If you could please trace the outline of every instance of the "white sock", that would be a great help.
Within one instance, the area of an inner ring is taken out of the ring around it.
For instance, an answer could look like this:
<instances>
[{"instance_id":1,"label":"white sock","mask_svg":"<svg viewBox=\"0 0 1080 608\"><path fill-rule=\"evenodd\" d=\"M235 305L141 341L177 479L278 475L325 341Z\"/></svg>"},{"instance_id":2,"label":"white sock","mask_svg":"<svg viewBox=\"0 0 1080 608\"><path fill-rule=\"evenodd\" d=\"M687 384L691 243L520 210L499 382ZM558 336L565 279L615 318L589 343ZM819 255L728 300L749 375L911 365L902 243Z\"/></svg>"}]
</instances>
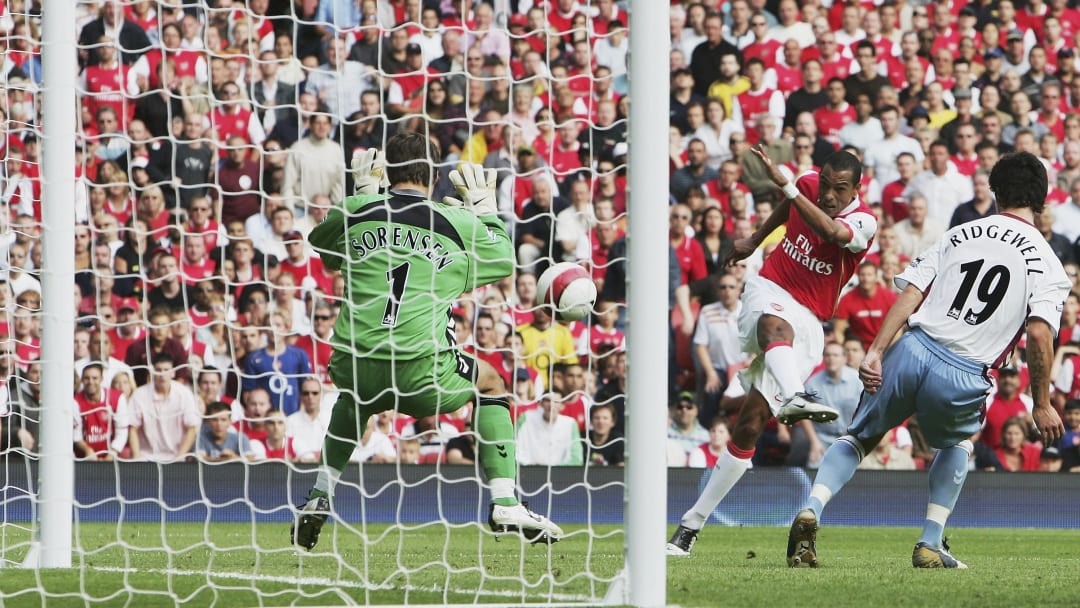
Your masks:
<instances>
[{"instance_id":1,"label":"white sock","mask_svg":"<svg viewBox=\"0 0 1080 608\"><path fill-rule=\"evenodd\" d=\"M750 456L742 459L732 455L727 447L721 454L704 489L695 504L684 515L681 521L682 525L694 530L700 530L719 503L730 491L750 466L753 451L749 452Z\"/></svg>"},{"instance_id":2,"label":"white sock","mask_svg":"<svg viewBox=\"0 0 1080 608\"><path fill-rule=\"evenodd\" d=\"M764 358L767 373L771 373L778 384L782 393L782 397L785 401L804 391L804 385L799 373L799 365L793 349L790 343L782 342L774 342L766 347Z\"/></svg>"},{"instance_id":3,"label":"white sock","mask_svg":"<svg viewBox=\"0 0 1080 608\"><path fill-rule=\"evenodd\" d=\"M333 496L333 491L341 476L341 472L334 469L324 464L320 468L314 488L315 490L324 492L329 496Z\"/></svg>"},{"instance_id":4,"label":"white sock","mask_svg":"<svg viewBox=\"0 0 1080 608\"><path fill-rule=\"evenodd\" d=\"M515 490L516 484L514 478L494 478L489 481L491 496L492 500L501 499L514 499L516 495Z\"/></svg>"}]
</instances>

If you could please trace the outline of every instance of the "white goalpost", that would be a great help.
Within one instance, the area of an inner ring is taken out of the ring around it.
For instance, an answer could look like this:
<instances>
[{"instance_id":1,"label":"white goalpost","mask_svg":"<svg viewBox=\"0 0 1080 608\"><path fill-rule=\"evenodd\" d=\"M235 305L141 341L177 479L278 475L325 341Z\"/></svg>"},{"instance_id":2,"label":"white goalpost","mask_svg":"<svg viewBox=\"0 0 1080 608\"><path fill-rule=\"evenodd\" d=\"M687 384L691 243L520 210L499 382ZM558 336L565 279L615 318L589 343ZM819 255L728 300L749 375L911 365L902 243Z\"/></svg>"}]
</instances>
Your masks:
<instances>
[{"instance_id":1,"label":"white goalpost","mask_svg":"<svg viewBox=\"0 0 1080 608\"><path fill-rule=\"evenodd\" d=\"M155 462L76 462L72 381L80 318L72 301L72 285L77 279L75 188L109 190L109 181L91 182L76 157L87 114L79 103L81 90L77 15L84 17L82 0L47 0L40 16L40 56L43 78L35 94L40 105L41 263L40 353L40 422L37 445L20 456L0 451L0 567L11 567L0 588L0 603L28 597L80 599L89 606L139 603L139 597L196 604L236 597L237 605L277 605L281 602L429 605L499 601L508 604L665 606L667 599L667 435L669 308L668 181L669 3L665 1L623 0L629 20L628 89L634 120L626 120L627 159L610 171L625 173L625 217L610 220L626 226L625 470L586 462L579 467L519 466L518 494L553 520L569 518L566 538L554 545L531 545L516 537L496 539L486 526L489 493L478 465L450 465L444 454L427 465L350 463L335 497L334 514L314 552L300 552L286 540L288 527L317 471L314 461ZM210 321L227 325L228 352L178 366L191 372L190 388L204 414L207 403L197 384L211 357L233 358L254 350L234 343L252 325L241 309L241 290L259 284L273 301L279 278L264 261L261 275L246 282L222 271L217 287L228 313ZM149 290L161 280L156 268L140 268L146 291L112 298L116 321L103 319L94 300L94 331L116 330L122 309L135 299L137 324L148 333L157 327L150 321ZM529 86L555 106L553 76L513 77L508 66L490 66L483 77L464 72L466 98L472 87ZM259 32L255 44L267 43L252 6L267 3L251 0L240 4L209 1L191 8L205 19L202 39L209 44L208 21L225 14ZM288 286L294 290L317 351L316 318L341 295L311 284ZM258 154L259 179L229 194L255 194L263 205L279 193L262 183L283 151L248 143ZM232 150L208 131L195 139L220 149L220 167L208 183L184 183L183 188L227 192L221 176ZM501 309L513 337L515 319L509 299L492 303L467 293L469 314ZM205 52L211 79L196 110L210 123L220 102L213 89L213 52ZM171 135L140 143L122 131L129 147L186 143L186 125L175 124ZM298 48L314 15L283 15ZM180 259L192 234L177 224L165 255ZM237 392L253 375L235 367L221 371L221 396L233 381ZM136 184L132 152L126 174L131 200L161 184ZM292 204L298 228L320 210L307 199ZM470 116L452 139L470 138L486 129L484 121ZM53 587L44 569L71 569L73 587ZM382 105L377 117L386 128L415 128ZM346 82L326 96L342 107L359 84ZM158 16L173 10L180 25L186 2L158 0ZM255 102L251 79L243 95L253 114L280 109ZM576 168L592 186L602 177L598 161ZM600 381L600 358L586 347L585 371ZM428 116L426 101L419 122L432 134L448 118ZM249 416L239 395L230 414L241 430ZM291 105L299 138L305 133L303 99ZM496 23L507 23L512 1L495 0ZM338 109L336 142L344 144L347 114ZM245 234L224 236L221 248L252 238ZM394 13L390 2L378 1L379 20ZM257 71L264 48L247 61L245 69ZM364 26L337 33L362 40ZM444 153L444 172L462 158ZM186 311L198 305L186 290L182 299ZM320 371L288 377L301 385ZM295 69L309 76L322 68L308 65ZM549 366L533 385L554 375L555 365ZM379 30L388 41L401 24ZM90 202L92 234L101 235ZM184 276L185 266L174 259L173 274ZM588 130L594 118L573 115ZM533 181L536 171L508 178ZM574 344L589 343L589 326ZM333 396L335 388L323 383L320 394ZM509 133L514 128L507 112L502 124ZM197 331L175 318L168 324ZM145 89L127 103L153 94ZM561 169L543 169L554 180ZM526 34L509 33L510 43Z\"/></svg>"},{"instance_id":2,"label":"white goalpost","mask_svg":"<svg viewBox=\"0 0 1080 608\"><path fill-rule=\"evenodd\" d=\"M43 244L42 295L43 312L42 357L44 361L73 361L74 311L69 302L74 276L74 241L75 161L77 49L75 42L75 2L52 2L43 15L42 34L43 85L50 89L50 94L43 97L42 211L44 230L48 235ZM29 567L71 568L74 470L72 447L71 391L64 375L70 376L67 365L59 365L48 374L56 379L42 384L41 439L41 463L39 469L39 535L41 546L40 560L34 563L32 551Z\"/></svg>"}]
</instances>

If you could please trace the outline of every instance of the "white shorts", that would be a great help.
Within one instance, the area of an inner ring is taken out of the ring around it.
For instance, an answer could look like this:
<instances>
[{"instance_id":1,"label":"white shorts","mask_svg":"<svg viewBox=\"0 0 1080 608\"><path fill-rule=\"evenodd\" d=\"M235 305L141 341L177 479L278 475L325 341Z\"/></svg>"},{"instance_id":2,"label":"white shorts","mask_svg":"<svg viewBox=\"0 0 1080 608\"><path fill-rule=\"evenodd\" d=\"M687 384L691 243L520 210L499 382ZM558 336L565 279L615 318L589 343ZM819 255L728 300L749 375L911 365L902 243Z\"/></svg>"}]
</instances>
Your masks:
<instances>
[{"instance_id":1,"label":"white shorts","mask_svg":"<svg viewBox=\"0 0 1080 608\"><path fill-rule=\"evenodd\" d=\"M778 285L762 277L754 277L748 281L741 299L742 307L738 322L743 352L756 355L750 366L738 374L740 382L747 393L753 386L766 398L774 417L783 403L779 384L772 374L767 372L761 347L757 338L757 327L760 317L767 314L781 318L790 324L794 332L793 349L799 365L798 371L801 380L805 381L822 362L825 340L821 321L807 308L793 299L790 294Z\"/></svg>"}]
</instances>

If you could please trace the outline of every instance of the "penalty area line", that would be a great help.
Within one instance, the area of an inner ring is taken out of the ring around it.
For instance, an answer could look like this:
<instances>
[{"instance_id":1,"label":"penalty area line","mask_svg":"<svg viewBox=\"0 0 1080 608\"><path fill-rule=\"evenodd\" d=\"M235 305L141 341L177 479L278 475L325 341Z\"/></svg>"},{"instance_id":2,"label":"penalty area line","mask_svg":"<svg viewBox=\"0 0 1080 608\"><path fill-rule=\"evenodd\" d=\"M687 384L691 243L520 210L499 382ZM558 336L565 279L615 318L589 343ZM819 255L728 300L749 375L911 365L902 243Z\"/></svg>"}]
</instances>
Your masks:
<instances>
[{"instance_id":1,"label":"penalty area line","mask_svg":"<svg viewBox=\"0 0 1080 608\"><path fill-rule=\"evenodd\" d=\"M398 591L443 593L443 589L413 585L374 584L324 577L307 577L271 575L237 572L221 572L209 573L205 571L174 569L146 569L108 566L93 566L86 569L101 572L135 574L154 574L172 576L213 578L313 586L357 588L372 591ZM550 594L528 593L524 594L508 590L447 589L450 594L513 598L523 598L528 600L545 599L567 602L566 606L578 606L584 603L594 603L600 599L584 595L554 593ZM557 606L561 604L545 604L549 606Z\"/></svg>"}]
</instances>

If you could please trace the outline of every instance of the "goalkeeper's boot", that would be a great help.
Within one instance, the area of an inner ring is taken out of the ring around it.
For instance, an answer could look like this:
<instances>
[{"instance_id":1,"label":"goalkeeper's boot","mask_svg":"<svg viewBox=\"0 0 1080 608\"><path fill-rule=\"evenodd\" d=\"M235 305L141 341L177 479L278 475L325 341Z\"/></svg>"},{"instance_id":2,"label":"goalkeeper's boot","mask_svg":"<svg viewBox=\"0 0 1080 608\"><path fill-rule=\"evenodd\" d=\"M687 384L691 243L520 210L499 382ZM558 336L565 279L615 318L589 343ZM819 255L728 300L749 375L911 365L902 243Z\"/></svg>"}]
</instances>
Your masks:
<instances>
[{"instance_id":1,"label":"goalkeeper's boot","mask_svg":"<svg viewBox=\"0 0 1080 608\"><path fill-rule=\"evenodd\" d=\"M666 546L666 554L670 557L689 557L693 547L697 540L699 530L695 530L680 524Z\"/></svg>"},{"instance_id":2,"label":"goalkeeper's boot","mask_svg":"<svg viewBox=\"0 0 1080 608\"><path fill-rule=\"evenodd\" d=\"M818 521L816 516L810 509L804 509L798 513L790 527L787 554L787 562L790 567L805 567L816 568L818 564L816 549L816 534L818 530Z\"/></svg>"},{"instance_id":3,"label":"goalkeeper's boot","mask_svg":"<svg viewBox=\"0 0 1080 608\"><path fill-rule=\"evenodd\" d=\"M968 566L955 558L950 554L948 545L943 540L941 548L936 548L925 542L921 542L916 545L913 551L912 562L913 567L918 568L946 568L967 569Z\"/></svg>"},{"instance_id":4,"label":"goalkeeper's boot","mask_svg":"<svg viewBox=\"0 0 1080 608\"><path fill-rule=\"evenodd\" d=\"M792 425L802 420L808 419L817 423L825 423L835 421L839 416L839 412L834 408L812 401L818 396L815 394L803 392L797 394L785 402L776 415L777 420L784 425Z\"/></svg>"},{"instance_id":5,"label":"goalkeeper's boot","mask_svg":"<svg viewBox=\"0 0 1080 608\"><path fill-rule=\"evenodd\" d=\"M289 531L293 543L310 551L315 547L318 541L322 527L329 517L330 513L330 502L328 498L323 496L311 497L300 509L296 521Z\"/></svg>"},{"instance_id":6,"label":"goalkeeper's boot","mask_svg":"<svg viewBox=\"0 0 1080 608\"><path fill-rule=\"evenodd\" d=\"M529 543L545 543L549 544L560 541L564 534L561 528L546 517L530 510L527 503L522 503L512 506L505 506L492 503L489 509L489 524L498 539L498 534L520 532Z\"/></svg>"}]
</instances>

